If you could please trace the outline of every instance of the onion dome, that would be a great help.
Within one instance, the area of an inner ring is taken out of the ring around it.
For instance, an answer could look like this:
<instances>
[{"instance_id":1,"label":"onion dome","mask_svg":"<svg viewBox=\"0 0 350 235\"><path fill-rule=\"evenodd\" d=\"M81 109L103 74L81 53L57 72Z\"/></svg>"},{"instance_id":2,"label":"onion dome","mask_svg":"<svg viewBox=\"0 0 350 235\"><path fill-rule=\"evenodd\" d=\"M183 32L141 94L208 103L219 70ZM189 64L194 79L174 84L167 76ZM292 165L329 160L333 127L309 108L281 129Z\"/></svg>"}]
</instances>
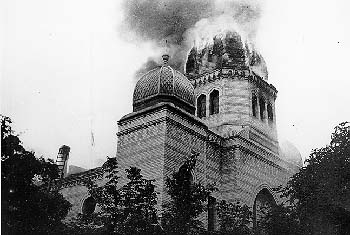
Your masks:
<instances>
[{"instance_id":1,"label":"onion dome","mask_svg":"<svg viewBox=\"0 0 350 235\"><path fill-rule=\"evenodd\" d=\"M195 110L195 98L193 85L190 82L185 76L178 71L173 69L167 64L169 57L168 55L163 55L164 64L148 72L141 77L137 83L134 90L133 99L133 111L138 111L148 107L150 107L161 102L169 102L182 109L189 113L194 114Z\"/></svg>"},{"instance_id":2,"label":"onion dome","mask_svg":"<svg viewBox=\"0 0 350 235\"><path fill-rule=\"evenodd\" d=\"M268 76L268 73L265 61L261 54L256 49L253 44L247 40L244 40L238 32L232 31L227 31L225 34L216 36L205 44L199 47L195 46L191 49L188 55L185 68L186 68L186 74L195 75L199 75L207 73L217 69L226 68L245 69L249 68L256 74L267 80Z\"/></svg>"},{"instance_id":3,"label":"onion dome","mask_svg":"<svg viewBox=\"0 0 350 235\"><path fill-rule=\"evenodd\" d=\"M291 142L287 141L284 141L280 143L280 153L281 158L289 162L301 167L303 165L303 161L300 153L298 150Z\"/></svg>"}]
</instances>

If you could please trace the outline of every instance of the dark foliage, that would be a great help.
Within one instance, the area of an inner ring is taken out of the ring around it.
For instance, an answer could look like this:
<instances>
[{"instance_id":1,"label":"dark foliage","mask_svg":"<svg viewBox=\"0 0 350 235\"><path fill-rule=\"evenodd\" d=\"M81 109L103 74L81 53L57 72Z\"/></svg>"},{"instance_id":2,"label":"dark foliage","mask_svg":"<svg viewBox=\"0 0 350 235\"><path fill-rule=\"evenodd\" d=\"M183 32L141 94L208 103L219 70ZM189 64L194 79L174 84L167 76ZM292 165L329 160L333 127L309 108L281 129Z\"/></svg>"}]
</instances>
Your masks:
<instances>
[{"instance_id":1,"label":"dark foliage","mask_svg":"<svg viewBox=\"0 0 350 235\"><path fill-rule=\"evenodd\" d=\"M36 158L33 152L25 150L18 136L12 131L10 118L1 115L1 168L2 212L2 234L46 234L61 225L61 221L67 214L71 205L63 197L58 191L52 191L49 184L58 177L58 169L52 160L46 160L43 158Z\"/></svg>"},{"instance_id":2,"label":"dark foliage","mask_svg":"<svg viewBox=\"0 0 350 235\"><path fill-rule=\"evenodd\" d=\"M288 235L303 235L304 233L301 227L300 221L295 209L291 206L283 205L276 205L271 208L261 222L262 228L267 234L272 235L281 235L279 234Z\"/></svg>"},{"instance_id":3,"label":"dark foliage","mask_svg":"<svg viewBox=\"0 0 350 235\"><path fill-rule=\"evenodd\" d=\"M336 126L330 144L325 147L314 150L306 161L306 165L296 174L291 178L286 187L276 189L284 198L288 200L284 208L280 207L273 211L266 222L266 226L271 234L279 234L280 229L289 229L289 232L284 231L284 234L349 234L350 214L350 126L347 121ZM291 221L289 225L287 221Z\"/></svg>"},{"instance_id":4,"label":"dark foliage","mask_svg":"<svg viewBox=\"0 0 350 235\"><path fill-rule=\"evenodd\" d=\"M107 173L108 182L104 185L100 187L91 182L88 183L89 192L95 199L101 208L101 212L94 218L105 226L101 231L105 231L109 234L156 234L158 228L157 223L157 213L156 208L157 200L157 196L155 192L155 187L152 180L147 180L142 177L140 169L133 167L126 169L127 177L129 181L122 187L118 186L119 179L116 158L109 158L104 165L104 167Z\"/></svg>"},{"instance_id":5,"label":"dark foliage","mask_svg":"<svg viewBox=\"0 0 350 235\"><path fill-rule=\"evenodd\" d=\"M169 202L165 204L163 216L163 227L167 234L195 234L205 231L203 225L197 217L206 210L206 202L211 192L214 190L213 187L205 187L199 183L193 182L191 173L195 167L197 154L192 154L190 158L180 167L179 171L174 173L171 178L167 178L166 183L167 191L171 198Z\"/></svg>"},{"instance_id":6,"label":"dark foliage","mask_svg":"<svg viewBox=\"0 0 350 235\"><path fill-rule=\"evenodd\" d=\"M244 235L248 235L252 234L251 227L252 217L252 213L247 205L241 205L240 202L232 203L228 203L225 201L221 201L217 208L220 228L219 230L221 234Z\"/></svg>"}]
</instances>

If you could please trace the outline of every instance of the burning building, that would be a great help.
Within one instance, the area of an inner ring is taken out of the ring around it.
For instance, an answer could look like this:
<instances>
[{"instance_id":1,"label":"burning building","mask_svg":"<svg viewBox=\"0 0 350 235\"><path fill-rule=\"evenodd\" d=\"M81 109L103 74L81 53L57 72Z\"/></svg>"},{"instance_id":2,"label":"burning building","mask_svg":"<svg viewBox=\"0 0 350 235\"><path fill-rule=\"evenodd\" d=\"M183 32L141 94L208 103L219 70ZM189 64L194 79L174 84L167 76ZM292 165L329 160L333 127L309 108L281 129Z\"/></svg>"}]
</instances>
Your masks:
<instances>
[{"instance_id":1,"label":"burning building","mask_svg":"<svg viewBox=\"0 0 350 235\"><path fill-rule=\"evenodd\" d=\"M275 101L277 97L277 90L273 85L268 83L267 69L262 56L257 52L235 32L228 32L221 36L215 37L202 48L192 47L185 63L185 75L171 67L168 62L170 55L164 55L162 64L144 74L136 84L133 97L133 112L122 117L118 122L118 135L117 157L120 169L125 169L131 166L141 168L143 174L146 178L155 180L158 193L158 201L160 208L167 198L164 181L187 160L193 151L198 154L196 167L192 176L194 180L203 184L215 184L219 190L213 194L208 202L208 213L201 215L202 220L207 226L209 231L217 229L215 208L218 201L224 200L231 202L238 200L250 206L254 213L254 223L257 228L262 207L275 204L279 199L271 189L286 183L291 175L298 171L302 164L300 153L290 143L279 145L276 127ZM79 213L93 213L96 205L83 183L88 178L103 182L104 176L101 167L70 176L61 181L61 192L74 204L69 216L73 216ZM126 178L122 174L121 181Z\"/></svg>"},{"instance_id":2,"label":"burning building","mask_svg":"<svg viewBox=\"0 0 350 235\"><path fill-rule=\"evenodd\" d=\"M165 188L165 179L181 166L186 159L194 152L198 154L196 167L192 174L193 180L205 184L215 184L219 190L213 194L208 202L208 212L201 215L201 220L207 225L208 231L217 229L215 208L217 202L224 200L231 202L239 200L252 208L254 216L254 224L257 229L261 208L275 203L280 199L271 189L286 183L291 175L298 171L302 164L301 156L297 149L290 143L279 144L276 126L275 102L277 97L277 89L268 80L267 66L262 56L255 47L253 42L256 31L256 22L260 14L260 6L249 1L203 1L193 0L167 1L163 0L149 1L125 1L125 25L134 31L139 38L152 41L157 45L166 40L169 54L163 56L163 64L157 64L152 57L137 74L142 74L136 84L133 96L133 112L122 117L118 122L117 158L121 170L133 166L140 167L145 178L155 180L158 193L158 203L160 208L168 198ZM69 216L74 216L80 213L93 213L96 205L83 183L87 178L104 183L104 174L102 168L96 168L88 171L69 176L61 180L61 192L74 204ZM121 175L121 181L125 180L125 175Z\"/></svg>"}]
</instances>

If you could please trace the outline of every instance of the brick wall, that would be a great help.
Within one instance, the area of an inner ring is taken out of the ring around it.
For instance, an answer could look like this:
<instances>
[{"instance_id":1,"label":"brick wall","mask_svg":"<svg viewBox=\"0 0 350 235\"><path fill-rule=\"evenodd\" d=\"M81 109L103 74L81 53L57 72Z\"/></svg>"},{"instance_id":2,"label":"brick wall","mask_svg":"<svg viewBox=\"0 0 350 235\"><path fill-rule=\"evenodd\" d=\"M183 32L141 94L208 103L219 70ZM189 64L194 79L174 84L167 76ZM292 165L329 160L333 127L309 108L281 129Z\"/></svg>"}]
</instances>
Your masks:
<instances>
[{"instance_id":1,"label":"brick wall","mask_svg":"<svg viewBox=\"0 0 350 235\"><path fill-rule=\"evenodd\" d=\"M165 186L165 179L178 169L190 155L192 151L199 153L196 167L193 173L194 180L203 184L215 184L219 190L213 194L217 201L224 200L231 201L240 200L248 205L253 206L255 198L261 189L266 188L273 194L271 188L286 183L289 177L299 169L295 165L285 162L280 158L275 123L271 125L252 116L251 101L253 92L262 92L264 98L272 100L274 113L274 96L270 94L246 77L225 76L197 86L195 92L197 97L202 94L207 95L207 117L200 119L168 103L159 103L151 107L124 116L118 123L118 130L117 155L121 176L120 185L124 184L126 180L124 169L134 166L139 168L146 179L154 179L158 196L158 208L160 212L162 202L169 199ZM87 189L78 184L65 187L60 191L74 204L69 216L75 215L81 211L82 202L87 196ZM209 115L209 94L215 89L219 91L219 114ZM200 218L206 225L207 219L207 214L203 213Z\"/></svg>"}]
</instances>

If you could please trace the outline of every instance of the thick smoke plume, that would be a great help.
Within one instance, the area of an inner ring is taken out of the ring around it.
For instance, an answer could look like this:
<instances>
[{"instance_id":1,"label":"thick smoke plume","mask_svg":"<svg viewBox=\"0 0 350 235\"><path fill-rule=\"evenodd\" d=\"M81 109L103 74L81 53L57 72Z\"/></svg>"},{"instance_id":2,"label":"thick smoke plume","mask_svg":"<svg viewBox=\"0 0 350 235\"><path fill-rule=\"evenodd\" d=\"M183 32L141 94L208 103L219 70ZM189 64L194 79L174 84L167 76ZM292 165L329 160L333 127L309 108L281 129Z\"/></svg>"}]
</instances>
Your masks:
<instances>
[{"instance_id":1,"label":"thick smoke plume","mask_svg":"<svg viewBox=\"0 0 350 235\"><path fill-rule=\"evenodd\" d=\"M244 0L187 0L125 0L123 4L124 10L124 20L122 24L122 30L129 33L124 33L129 40L130 32L134 35L133 39L137 38L143 41L149 41L153 42L155 46L165 48L171 56L170 61L170 65L183 73L185 61L190 50L194 46L199 47L203 46L217 35L229 31L237 31L243 38L253 42L256 34L258 21L260 17L261 7L256 1ZM142 66L136 74L139 75L155 67L159 62L160 54L157 58L151 58Z\"/></svg>"}]
</instances>

